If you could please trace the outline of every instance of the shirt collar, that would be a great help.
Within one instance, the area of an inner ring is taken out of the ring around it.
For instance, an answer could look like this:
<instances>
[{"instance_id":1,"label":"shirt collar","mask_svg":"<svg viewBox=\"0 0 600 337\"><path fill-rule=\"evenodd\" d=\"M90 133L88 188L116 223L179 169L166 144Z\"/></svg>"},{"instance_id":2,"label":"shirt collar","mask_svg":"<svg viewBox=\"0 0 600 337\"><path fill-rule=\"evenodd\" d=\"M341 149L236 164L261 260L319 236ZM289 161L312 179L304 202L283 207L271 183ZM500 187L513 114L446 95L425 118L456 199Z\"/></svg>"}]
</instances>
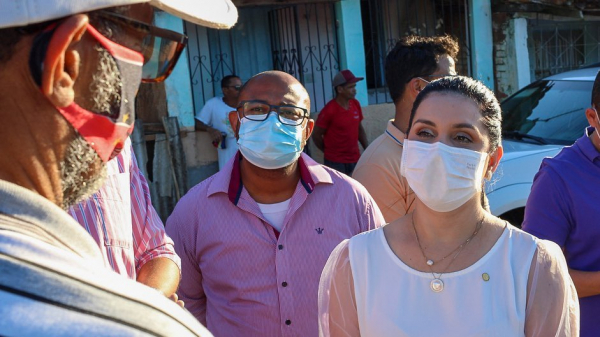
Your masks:
<instances>
[{"instance_id":1,"label":"shirt collar","mask_svg":"<svg viewBox=\"0 0 600 337\"><path fill-rule=\"evenodd\" d=\"M76 222L71 216L62 209L45 198L38 194L8 181L0 180L0 213L2 213L30 224L36 229L26 230L28 236L35 237L52 245L72 252L90 261L95 260L99 263L103 264L101 255L97 244L81 225Z\"/></svg>"},{"instance_id":2,"label":"shirt collar","mask_svg":"<svg viewBox=\"0 0 600 337\"><path fill-rule=\"evenodd\" d=\"M594 161L596 159L600 157L600 153L595 147L590 137L597 137L593 135L594 131L594 128L590 126L591 127L587 127L584 133L584 136L577 140L575 144L577 145L582 152L590 161Z\"/></svg>"},{"instance_id":3,"label":"shirt collar","mask_svg":"<svg viewBox=\"0 0 600 337\"><path fill-rule=\"evenodd\" d=\"M236 206L242 193L243 185L241 177L240 163L243 157L239 150L233 159L215 176L215 181L208 187L208 197L219 192L228 194L229 200ZM298 164L300 171L300 182L308 194L312 193L316 185L320 183L328 183L332 185L333 181L329 173L325 169L306 154L302 153L298 160Z\"/></svg>"},{"instance_id":4,"label":"shirt collar","mask_svg":"<svg viewBox=\"0 0 600 337\"><path fill-rule=\"evenodd\" d=\"M385 133L390 138L399 145L402 146L405 138L405 134L396 127L392 122L392 120L391 119L388 123Z\"/></svg>"}]
</instances>

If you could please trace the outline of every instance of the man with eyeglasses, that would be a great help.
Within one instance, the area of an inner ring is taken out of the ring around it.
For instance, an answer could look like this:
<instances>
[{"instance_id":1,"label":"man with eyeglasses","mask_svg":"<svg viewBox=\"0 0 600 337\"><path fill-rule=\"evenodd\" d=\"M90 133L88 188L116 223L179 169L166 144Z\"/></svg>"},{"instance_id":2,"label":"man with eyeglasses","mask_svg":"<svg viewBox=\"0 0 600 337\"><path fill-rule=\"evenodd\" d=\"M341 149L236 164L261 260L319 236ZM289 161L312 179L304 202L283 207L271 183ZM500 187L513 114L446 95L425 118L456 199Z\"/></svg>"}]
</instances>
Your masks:
<instances>
[{"instance_id":1,"label":"man with eyeglasses","mask_svg":"<svg viewBox=\"0 0 600 337\"><path fill-rule=\"evenodd\" d=\"M221 81L222 97L214 97L207 101L201 111L196 114L196 130L205 131L209 133L213 145L217 147L219 170L221 170L225 165L236 153L238 149L236 140L228 118L230 112L235 110L237 106L239 94L242 84L241 79L235 75L227 75Z\"/></svg>"},{"instance_id":2,"label":"man with eyeglasses","mask_svg":"<svg viewBox=\"0 0 600 337\"><path fill-rule=\"evenodd\" d=\"M194 316L217 336L318 336L317 298L319 278L330 253L341 241L361 232L378 227L384 223L380 211L362 186L345 175L316 163L302 151L313 129L314 121L309 119L310 99L304 87L291 75L276 70L255 75L242 88L238 109L228 116L239 143L239 152L222 170L194 187L180 201L166 223L167 233L174 239L176 251L182 259L182 279L178 293Z\"/></svg>"},{"instance_id":3,"label":"man with eyeglasses","mask_svg":"<svg viewBox=\"0 0 600 337\"><path fill-rule=\"evenodd\" d=\"M91 335L136 335L171 336L210 335L194 318L158 292L113 273L104 267L103 256L91 236L63 210L97 190L106 178L105 164L129 148L127 139L132 130L134 118L133 103L140 81L157 82L164 80L172 70L185 44L184 35L152 26L155 7L198 24L224 28L232 26L237 19L237 10L228 0L195 2L196 6L173 0L106 0L68 1L0 0L0 76L11 81L0 81L0 142L0 240L0 335L19 336ZM124 198L122 194L113 194L110 198ZM123 244L116 239L111 245Z\"/></svg>"},{"instance_id":4,"label":"man with eyeglasses","mask_svg":"<svg viewBox=\"0 0 600 337\"><path fill-rule=\"evenodd\" d=\"M425 37L417 36L407 36L398 41L395 46L387 55L385 65L385 76L389 92L395 107L395 118L388 122L386 131L376 139L370 145L363 153L356 166L352 177L362 183L374 198L388 223L393 221L412 211L415 195L400 172L403 144L413 104L419 92L430 82L445 76L456 75L455 62L459 49L458 43L450 36Z\"/></svg>"}]
</instances>

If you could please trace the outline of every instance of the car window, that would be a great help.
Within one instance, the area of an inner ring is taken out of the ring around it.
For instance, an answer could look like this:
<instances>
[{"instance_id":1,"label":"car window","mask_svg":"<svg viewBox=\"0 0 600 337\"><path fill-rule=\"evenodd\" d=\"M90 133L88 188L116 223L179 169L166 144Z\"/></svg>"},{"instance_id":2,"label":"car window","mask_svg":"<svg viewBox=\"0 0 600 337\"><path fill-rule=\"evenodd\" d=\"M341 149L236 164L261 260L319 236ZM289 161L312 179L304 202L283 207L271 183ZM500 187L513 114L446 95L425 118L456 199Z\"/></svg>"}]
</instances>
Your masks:
<instances>
[{"instance_id":1,"label":"car window","mask_svg":"<svg viewBox=\"0 0 600 337\"><path fill-rule=\"evenodd\" d=\"M543 80L531 84L507 99L501 104L503 112L503 132L508 133L523 134L542 139L546 142L551 144L570 145L583 134L585 128L588 124L584 111L590 106L591 93L593 82L573 81L553 81Z\"/></svg>"}]
</instances>

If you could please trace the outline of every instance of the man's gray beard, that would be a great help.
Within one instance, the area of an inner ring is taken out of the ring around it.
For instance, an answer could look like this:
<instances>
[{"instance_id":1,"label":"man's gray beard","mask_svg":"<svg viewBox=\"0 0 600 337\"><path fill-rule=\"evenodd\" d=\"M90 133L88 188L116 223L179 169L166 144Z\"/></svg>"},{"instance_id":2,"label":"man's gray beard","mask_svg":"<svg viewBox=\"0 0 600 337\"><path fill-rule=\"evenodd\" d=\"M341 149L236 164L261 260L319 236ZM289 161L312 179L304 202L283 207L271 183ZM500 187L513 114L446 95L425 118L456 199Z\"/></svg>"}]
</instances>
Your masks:
<instances>
[{"instance_id":1,"label":"man's gray beard","mask_svg":"<svg viewBox=\"0 0 600 337\"><path fill-rule=\"evenodd\" d=\"M114 59L107 50L98 45L94 47L99 56L98 67L92 79L90 86L91 97L89 99L91 104L90 111L108 116L119 113L116 109L120 108L122 83L118 67Z\"/></svg>"},{"instance_id":2,"label":"man's gray beard","mask_svg":"<svg viewBox=\"0 0 600 337\"><path fill-rule=\"evenodd\" d=\"M68 146L65 157L60 167L62 181L63 199L62 207L66 209L89 197L103 186L106 175L106 168L97 153L81 135L77 134L75 138ZM91 105L88 109L93 112L105 115L111 115L115 108L120 107L121 78L116 62L106 49L96 46L99 56L98 66L90 85L91 96L89 100Z\"/></svg>"},{"instance_id":3,"label":"man's gray beard","mask_svg":"<svg viewBox=\"0 0 600 337\"><path fill-rule=\"evenodd\" d=\"M77 134L74 140L68 146L64 159L61 163L60 168L63 196L62 207L66 209L89 197L99 189L103 184L106 177L106 168L99 156L91 147L84 138Z\"/></svg>"}]
</instances>

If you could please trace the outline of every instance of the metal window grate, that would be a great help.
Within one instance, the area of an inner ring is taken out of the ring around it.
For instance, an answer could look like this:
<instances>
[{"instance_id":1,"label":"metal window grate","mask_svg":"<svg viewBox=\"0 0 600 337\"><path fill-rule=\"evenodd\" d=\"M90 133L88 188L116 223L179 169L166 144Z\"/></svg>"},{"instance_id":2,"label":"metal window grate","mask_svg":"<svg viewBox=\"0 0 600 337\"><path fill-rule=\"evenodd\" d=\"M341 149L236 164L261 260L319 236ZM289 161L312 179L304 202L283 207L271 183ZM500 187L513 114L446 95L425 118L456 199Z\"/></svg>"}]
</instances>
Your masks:
<instances>
[{"instance_id":1,"label":"metal window grate","mask_svg":"<svg viewBox=\"0 0 600 337\"><path fill-rule=\"evenodd\" d=\"M295 77L305 86L311 97L311 111L319 111L333 96L332 79L339 70L339 62L335 8L333 3L324 3L322 4L305 4L276 9L269 12L269 22L273 65L273 69L284 71Z\"/></svg>"},{"instance_id":2,"label":"metal window grate","mask_svg":"<svg viewBox=\"0 0 600 337\"><path fill-rule=\"evenodd\" d=\"M595 63L600 62L600 22L596 21L592 21L584 22L580 21L574 22L552 22L537 20L529 20L530 49L534 50L534 54L529 56L532 61L532 67L531 72L532 78L539 79L562 72L579 68L583 66Z\"/></svg>"},{"instance_id":3,"label":"metal window grate","mask_svg":"<svg viewBox=\"0 0 600 337\"><path fill-rule=\"evenodd\" d=\"M367 69L367 84L369 91L369 104L392 102L385 84L384 67L385 57L400 37L412 34L424 36L447 34L457 37L460 47L456 66L458 74L471 75L469 33L467 0L424 0L420 1L404 0L362 0L361 5Z\"/></svg>"},{"instance_id":4,"label":"metal window grate","mask_svg":"<svg viewBox=\"0 0 600 337\"><path fill-rule=\"evenodd\" d=\"M312 3L285 6L261 6L240 8L238 23L230 30L216 30L198 26L186 22L186 32L189 37L188 55L195 109L199 110L208 99L220 94L220 80L226 75L236 73L244 82L259 72L275 69L287 72L298 79L306 87L311 99L311 111L319 111L333 96L332 79L339 70L339 54L334 2Z\"/></svg>"}]
</instances>

